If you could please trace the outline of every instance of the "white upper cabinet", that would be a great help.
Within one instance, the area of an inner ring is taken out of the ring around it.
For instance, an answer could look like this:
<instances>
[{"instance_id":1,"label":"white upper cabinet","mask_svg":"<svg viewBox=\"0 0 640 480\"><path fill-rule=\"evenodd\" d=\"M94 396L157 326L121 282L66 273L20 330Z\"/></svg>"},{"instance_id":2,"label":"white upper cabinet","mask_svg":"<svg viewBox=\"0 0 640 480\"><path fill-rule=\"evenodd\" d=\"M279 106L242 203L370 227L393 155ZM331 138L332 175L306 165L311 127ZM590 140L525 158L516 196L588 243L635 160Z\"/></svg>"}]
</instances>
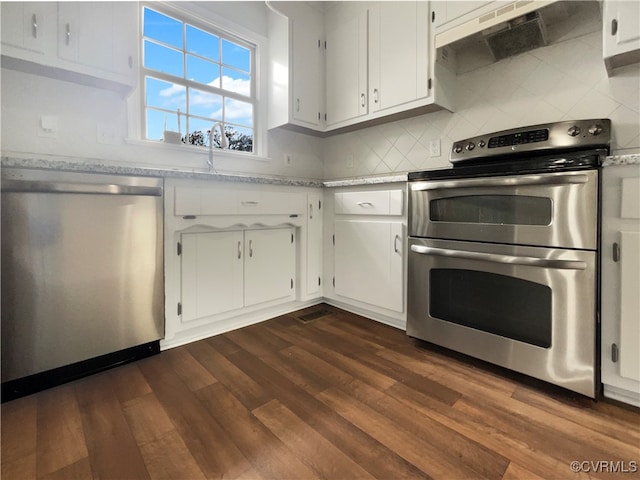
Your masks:
<instances>
[{"instance_id":1,"label":"white upper cabinet","mask_svg":"<svg viewBox=\"0 0 640 480\"><path fill-rule=\"evenodd\" d=\"M614 69L631 64L640 62L640 2L636 1L604 0L603 5L603 54L608 74L612 75Z\"/></svg>"},{"instance_id":2,"label":"white upper cabinet","mask_svg":"<svg viewBox=\"0 0 640 480\"><path fill-rule=\"evenodd\" d=\"M303 2L270 2L272 9L269 14L269 43L270 69L269 128L285 125L295 125L315 130L321 130L324 126L324 17L321 11Z\"/></svg>"},{"instance_id":3,"label":"white upper cabinet","mask_svg":"<svg viewBox=\"0 0 640 480\"><path fill-rule=\"evenodd\" d=\"M1 2L1 36L4 54L8 51L14 51L11 47L21 50L23 55L29 55L33 58L47 54L55 54L55 44L57 8L55 3L47 2Z\"/></svg>"},{"instance_id":4,"label":"white upper cabinet","mask_svg":"<svg viewBox=\"0 0 640 480\"><path fill-rule=\"evenodd\" d=\"M428 2L382 2L373 4L370 9L369 28L370 63L369 68L369 102L372 113L378 111L397 106L428 96L429 58L428 17Z\"/></svg>"},{"instance_id":5,"label":"white upper cabinet","mask_svg":"<svg viewBox=\"0 0 640 480\"><path fill-rule=\"evenodd\" d=\"M126 94L136 85L138 74L138 2L62 2L58 3L2 2L2 36L4 63L7 67L69 81L115 90Z\"/></svg>"},{"instance_id":6,"label":"white upper cabinet","mask_svg":"<svg viewBox=\"0 0 640 480\"><path fill-rule=\"evenodd\" d=\"M367 70L368 50L367 45L368 25L368 12L365 4L356 2L336 3L326 12L325 21L326 45L326 87L327 127L338 126L364 116L368 113L368 95Z\"/></svg>"}]
</instances>

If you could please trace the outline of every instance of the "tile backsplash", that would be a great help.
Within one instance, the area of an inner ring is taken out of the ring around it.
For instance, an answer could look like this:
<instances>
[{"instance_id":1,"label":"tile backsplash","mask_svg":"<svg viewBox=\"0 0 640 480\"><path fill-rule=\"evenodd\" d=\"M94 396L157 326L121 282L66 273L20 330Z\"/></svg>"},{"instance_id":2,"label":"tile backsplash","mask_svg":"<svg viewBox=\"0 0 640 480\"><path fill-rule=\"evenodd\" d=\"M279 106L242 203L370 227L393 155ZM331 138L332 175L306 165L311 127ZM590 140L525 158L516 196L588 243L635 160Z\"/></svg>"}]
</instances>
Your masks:
<instances>
[{"instance_id":1,"label":"tile backsplash","mask_svg":"<svg viewBox=\"0 0 640 480\"><path fill-rule=\"evenodd\" d=\"M324 140L324 179L334 179L367 176L447 167L449 151L453 142L464 138L505 129L563 120L590 118L611 118L613 127L612 152L640 148L640 66L633 66L617 71L615 76L608 78L602 57L602 32L592 33L513 57L467 73L459 74L455 113L441 111L330 137ZM441 154L437 156L430 155L430 142L439 140Z\"/></svg>"}]
</instances>

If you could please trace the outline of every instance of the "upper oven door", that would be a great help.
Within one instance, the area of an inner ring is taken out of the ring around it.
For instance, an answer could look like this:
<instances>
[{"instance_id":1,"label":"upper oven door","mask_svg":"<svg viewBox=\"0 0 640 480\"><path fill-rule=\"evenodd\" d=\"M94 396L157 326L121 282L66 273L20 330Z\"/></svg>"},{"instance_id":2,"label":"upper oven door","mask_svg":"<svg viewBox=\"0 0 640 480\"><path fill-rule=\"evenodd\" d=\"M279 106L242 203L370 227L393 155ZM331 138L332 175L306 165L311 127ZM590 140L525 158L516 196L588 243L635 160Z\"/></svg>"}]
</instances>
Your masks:
<instances>
[{"instance_id":1,"label":"upper oven door","mask_svg":"<svg viewBox=\"0 0 640 480\"><path fill-rule=\"evenodd\" d=\"M597 244L598 170L502 176L467 179L454 179L411 182L409 202L409 234L413 237L437 238L513 244L596 250Z\"/></svg>"}]
</instances>

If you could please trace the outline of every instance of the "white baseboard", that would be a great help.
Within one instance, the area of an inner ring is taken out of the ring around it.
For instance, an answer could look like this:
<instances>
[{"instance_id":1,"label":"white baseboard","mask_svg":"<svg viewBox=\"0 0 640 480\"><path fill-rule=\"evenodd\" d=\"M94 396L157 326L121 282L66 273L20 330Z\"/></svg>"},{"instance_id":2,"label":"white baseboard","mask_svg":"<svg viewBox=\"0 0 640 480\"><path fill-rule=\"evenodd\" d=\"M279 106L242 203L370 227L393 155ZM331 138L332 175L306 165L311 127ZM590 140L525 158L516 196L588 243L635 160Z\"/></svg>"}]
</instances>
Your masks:
<instances>
[{"instance_id":1,"label":"white baseboard","mask_svg":"<svg viewBox=\"0 0 640 480\"><path fill-rule=\"evenodd\" d=\"M610 385L604 384L604 397L619 401L640 408L640 392L634 391L624 390Z\"/></svg>"}]
</instances>

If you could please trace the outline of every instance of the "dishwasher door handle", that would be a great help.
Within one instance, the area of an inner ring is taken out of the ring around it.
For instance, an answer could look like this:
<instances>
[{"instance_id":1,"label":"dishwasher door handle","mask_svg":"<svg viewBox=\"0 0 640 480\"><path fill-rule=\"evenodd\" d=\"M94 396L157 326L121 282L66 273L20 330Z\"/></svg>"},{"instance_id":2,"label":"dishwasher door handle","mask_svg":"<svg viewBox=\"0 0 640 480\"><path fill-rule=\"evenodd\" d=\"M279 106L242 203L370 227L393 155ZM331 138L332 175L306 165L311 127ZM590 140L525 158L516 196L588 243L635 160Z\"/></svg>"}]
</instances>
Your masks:
<instances>
[{"instance_id":1,"label":"dishwasher door handle","mask_svg":"<svg viewBox=\"0 0 640 480\"><path fill-rule=\"evenodd\" d=\"M587 266L586 263L580 260L561 260L540 258L536 257L503 255L480 252L473 252L429 247L417 245L411 245L411 251L420 254L454 258L468 260L475 260L494 263L516 265L553 269L576 270L585 270Z\"/></svg>"},{"instance_id":2,"label":"dishwasher door handle","mask_svg":"<svg viewBox=\"0 0 640 480\"><path fill-rule=\"evenodd\" d=\"M44 193L59 194L63 193L80 194L124 195L155 196L162 196L163 190L161 186L151 186L129 185L110 183L94 183L47 181L8 179L3 179L1 185L2 192L19 193Z\"/></svg>"}]
</instances>

